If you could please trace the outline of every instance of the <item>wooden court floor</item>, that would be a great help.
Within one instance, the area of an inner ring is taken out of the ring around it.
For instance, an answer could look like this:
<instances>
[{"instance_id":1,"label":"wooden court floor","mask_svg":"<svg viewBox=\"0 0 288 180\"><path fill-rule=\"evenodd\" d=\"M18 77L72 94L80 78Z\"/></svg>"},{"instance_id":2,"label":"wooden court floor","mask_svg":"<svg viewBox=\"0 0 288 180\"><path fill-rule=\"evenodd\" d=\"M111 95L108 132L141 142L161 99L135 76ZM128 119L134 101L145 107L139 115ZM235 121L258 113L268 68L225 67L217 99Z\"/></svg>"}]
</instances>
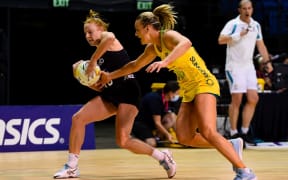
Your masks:
<instances>
[{"instance_id":1,"label":"wooden court floor","mask_svg":"<svg viewBox=\"0 0 288 180\"><path fill-rule=\"evenodd\" d=\"M80 180L157 180L166 179L166 173L158 163L158 162L148 156L142 155L136 155L126 150L120 149L97 149L95 150L83 150L81 154L79 167L81 175ZM50 180L55 172L60 169L67 158L67 151L44 151L39 152L0 153L0 180ZM177 173L174 179L181 180L232 180L234 176L230 163L225 159L214 149L176 149L170 149L173 153L174 158L177 163ZM258 180L288 180L288 150L281 149L279 150L256 150L244 149L243 156L246 165L252 168L258 176Z\"/></svg>"}]
</instances>

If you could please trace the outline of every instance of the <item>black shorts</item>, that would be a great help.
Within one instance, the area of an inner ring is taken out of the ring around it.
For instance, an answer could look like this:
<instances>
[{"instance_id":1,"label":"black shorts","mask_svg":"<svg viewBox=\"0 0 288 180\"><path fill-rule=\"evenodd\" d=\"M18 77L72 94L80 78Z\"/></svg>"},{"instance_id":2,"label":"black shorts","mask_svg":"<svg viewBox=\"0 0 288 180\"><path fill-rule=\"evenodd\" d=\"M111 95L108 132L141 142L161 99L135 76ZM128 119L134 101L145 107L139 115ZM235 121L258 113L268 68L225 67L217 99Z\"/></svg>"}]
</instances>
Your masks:
<instances>
[{"instance_id":1,"label":"black shorts","mask_svg":"<svg viewBox=\"0 0 288 180\"><path fill-rule=\"evenodd\" d=\"M123 78L123 79L116 81L114 85L105 89L104 90L101 94L101 97L105 100L111 102L116 106L118 107L119 104L124 103L134 105L139 109L140 102L141 98L141 90L140 86L138 82L135 78Z\"/></svg>"},{"instance_id":2,"label":"black shorts","mask_svg":"<svg viewBox=\"0 0 288 180\"><path fill-rule=\"evenodd\" d=\"M133 125L132 131L132 135L137 138L143 141L144 141L149 138L155 138L155 136L153 134L154 129L150 127L146 124L143 122L139 121L135 121Z\"/></svg>"}]
</instances>

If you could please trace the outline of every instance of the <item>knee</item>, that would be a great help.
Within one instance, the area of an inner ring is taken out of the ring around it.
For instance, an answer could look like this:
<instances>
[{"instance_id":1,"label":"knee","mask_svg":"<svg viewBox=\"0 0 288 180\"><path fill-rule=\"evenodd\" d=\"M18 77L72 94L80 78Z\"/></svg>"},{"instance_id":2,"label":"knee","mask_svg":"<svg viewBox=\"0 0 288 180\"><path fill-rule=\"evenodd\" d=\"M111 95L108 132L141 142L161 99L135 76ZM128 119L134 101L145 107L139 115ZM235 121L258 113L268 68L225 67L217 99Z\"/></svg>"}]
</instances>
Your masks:
<instances>
[{"instance_id":1,"label":"knee","mask_svg":"<svg viewBox=\"0 0 288 180\"><path fill-rule=\"evenodd\" d=\"M254 97L249 97L251 98L247 99L247 103L252 105L256 106L257 102L258 104L259 98L258 96L252 96Z\"/></svg>"},{"instance_id":2,"label":"knee","mask_svg":"<svg viewBox=\"0 0 288 180\"><path fill-rule=\"evenodd\" d=\"M72 116L72 126L85 126L85 125L81 118L79 117L81 117L80 114L76 113Z\"/></svg>"}]
</instances>

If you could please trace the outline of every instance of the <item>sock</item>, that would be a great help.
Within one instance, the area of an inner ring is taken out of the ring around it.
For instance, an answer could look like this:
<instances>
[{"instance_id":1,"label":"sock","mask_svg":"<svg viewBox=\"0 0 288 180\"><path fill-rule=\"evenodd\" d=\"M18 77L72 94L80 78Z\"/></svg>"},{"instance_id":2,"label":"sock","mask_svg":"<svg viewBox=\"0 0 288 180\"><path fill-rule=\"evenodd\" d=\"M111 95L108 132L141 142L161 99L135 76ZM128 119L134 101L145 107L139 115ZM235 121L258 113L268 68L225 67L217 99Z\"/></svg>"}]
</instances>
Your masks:
<instances>
[{"instance_id":1,"label":"sock","mask_svg":"<svg viewBox=\"0 0 288 180\"><path fill-rule=\"evenodd\" d=\"M160 161L164 159L164 153L163 153L157 149L154 149L152 155L153 158L159 161Z\"/></svg>"},{"instance_id":2,"label":"sock","mask_svg":"<svg viewBox=\"0 0 288 180\"><path fill-rule=\"evenodd\" d=\"M247 134L249 130L249 128L241 127L241 130L243 134Z\"/></svg>"},{"instance_id":3,"label":"sock","mask_svg":"<svg viewBox=\"0 0 288 180\"><path fill-rule=\"evenodd\" d=\"M69 167L73 168L77 167L79 158L79 155L71 153L69 153L68 158L68 163L67 161L68 166L71 166Z\"/></svg>"},{"instance_id":4,"label":"sock","mask_svg":"<svg viewBox=\"0 0 288 180\"><path fill-rule=\"evenodd\" d=\"M238 133L238 130L237 129L235 130L230 129L230 136L232 136Z\"/></svg>"}]
</instances>

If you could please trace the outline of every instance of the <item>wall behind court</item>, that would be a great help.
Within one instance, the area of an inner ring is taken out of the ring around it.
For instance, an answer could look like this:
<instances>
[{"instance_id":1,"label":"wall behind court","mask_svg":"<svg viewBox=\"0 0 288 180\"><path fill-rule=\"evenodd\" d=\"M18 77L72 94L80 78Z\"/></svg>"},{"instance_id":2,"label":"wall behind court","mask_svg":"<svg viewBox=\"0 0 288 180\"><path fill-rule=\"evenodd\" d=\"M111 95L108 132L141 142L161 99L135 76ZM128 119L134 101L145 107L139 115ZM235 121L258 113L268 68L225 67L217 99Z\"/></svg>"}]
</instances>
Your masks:
<instances>
[{"instance_id":1,"label":"wall behind court","mask_svg":"<svg viewBox=\"0 0 288 180\"><path fill-rule=\"evenodd\" d=\"M0 2L0 36L1 40L0 57L0 104L16 105L35 104L80 104L84 103L96 94L91 90L81 85L72 77L72 64L80 59L89 59L95 48L90 47L85 40L83 32L83 23L90 7L98 8L101 6L91 5L83 5L83 8L76 9L68 8L51 8L51 4L43 4L38 2L38 7L15 7L15 2L12 7L6 8ZM217 41L218 35L225 22L231 17L235 15L235 12L227 14L220 12L221 7L219 1L202 1L198 0L194 1L182 0L177 2L176 10L180 13L176 29L191 39L193 44L204 59L209 67L213 65L218 65L223 68L225 57L225 46L218 46ZM118 9L113 10L112 5L107 8L108 5L104 3L104 8L100 13L110 24L109 30L114 32L118 38L123 44L130 54L131 58L135 58L142 52L144 47L135 36L134 23L135 18L140 12L136 10ZM158 74L147 74L142 70L135 75L139 78L143 93L150 91L150 86L152 82L159 81L164 81L176 78L172 73L164 70ZM283 47L287 47L287 37L271 35L268 35L269 31L264 31L264 38L269 49L273 52L282 51ZM127 7L134 7L128 3ZM155 5L161 1L156 1ZM198 10L202 11L199 15ZM269 26L264 26L264 29ZM6 1L10 3L13 1Z\"/></svg>"}]
</instances>

